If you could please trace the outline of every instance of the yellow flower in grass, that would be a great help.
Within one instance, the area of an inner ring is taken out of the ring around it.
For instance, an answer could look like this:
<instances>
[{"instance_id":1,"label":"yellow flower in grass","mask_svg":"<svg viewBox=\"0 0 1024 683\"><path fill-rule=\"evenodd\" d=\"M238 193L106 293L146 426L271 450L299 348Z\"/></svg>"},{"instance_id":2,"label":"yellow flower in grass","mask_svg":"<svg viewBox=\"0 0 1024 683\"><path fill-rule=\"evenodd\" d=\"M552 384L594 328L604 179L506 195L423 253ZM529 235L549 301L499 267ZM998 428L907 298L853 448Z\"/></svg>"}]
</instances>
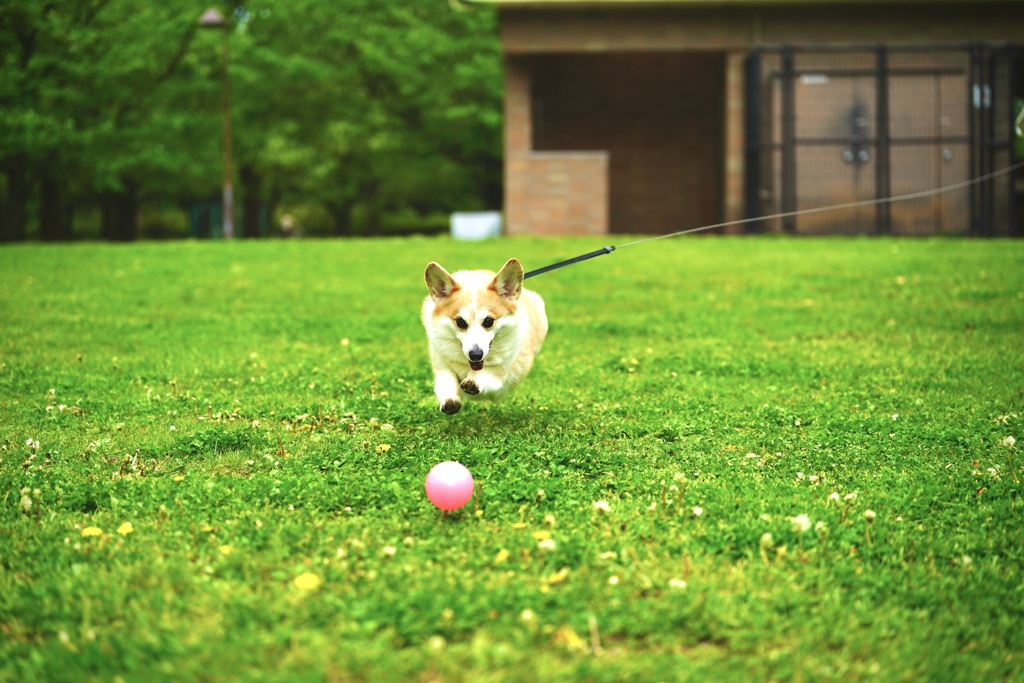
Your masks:
<instances>
[{"instance_id":1,"label":"yellow flower in grass","mask_svg":"<svg viewBox=\"0 0 1024 683\"><path fill-rule=\"evenodd\" d=\"M92 526L83 528L81 532L82 536L87 537L94 536L98 536L102 535L102 531L99 527Z\"/></svg>"},{"instance_id":2,"label":"yellow flower in grass","mask_svg":"<svg viewBox=\"0 0 1024 683\"><path fill-rule=\"evenodd\" d=\"M298 588L304 590L312 590L318 587L322 583L322 579L316 574L310 572L306 572L294 578L294 585Z\"/></svg>"},{"instance_id":3,"label":"yellow flower in grass","mask_svg":"<svg viewBox=\"0 0 1024 683\"><path fill-rule=\"evenodd\" d=\"M131 533L134 531L133 526L131 522L125 522L117 528L117 534L126 535Z\"/></svg>"}]
</instances>

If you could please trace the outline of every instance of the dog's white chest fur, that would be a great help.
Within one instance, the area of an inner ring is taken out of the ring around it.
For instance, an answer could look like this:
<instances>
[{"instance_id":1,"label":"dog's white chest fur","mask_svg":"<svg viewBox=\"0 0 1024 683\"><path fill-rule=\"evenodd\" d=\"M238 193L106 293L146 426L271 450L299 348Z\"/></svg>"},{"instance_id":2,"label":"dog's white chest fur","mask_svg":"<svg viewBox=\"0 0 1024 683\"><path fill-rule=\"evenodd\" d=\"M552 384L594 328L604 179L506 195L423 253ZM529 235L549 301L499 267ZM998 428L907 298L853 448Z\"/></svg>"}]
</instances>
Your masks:
<instances>
[{"instance_id":1,"label":"dog's white chest fur","mask_svg":"<svg viewBox=\"0 0 1024 683\"><path fill-rule=\"evenodd\" d=\"M523 268L516 259L510 259L497 274L489 271L459 271L451 275L435 262L427 266L425 277L429 294L423 304L422 319L427 332L431 360L435 376L434 388L441 410L447 414L459 412L466 394L494 400L501 399L527 375L547 333L547 321L543 301L537 293L522 288Z\"/></svg>"}]
</instances>

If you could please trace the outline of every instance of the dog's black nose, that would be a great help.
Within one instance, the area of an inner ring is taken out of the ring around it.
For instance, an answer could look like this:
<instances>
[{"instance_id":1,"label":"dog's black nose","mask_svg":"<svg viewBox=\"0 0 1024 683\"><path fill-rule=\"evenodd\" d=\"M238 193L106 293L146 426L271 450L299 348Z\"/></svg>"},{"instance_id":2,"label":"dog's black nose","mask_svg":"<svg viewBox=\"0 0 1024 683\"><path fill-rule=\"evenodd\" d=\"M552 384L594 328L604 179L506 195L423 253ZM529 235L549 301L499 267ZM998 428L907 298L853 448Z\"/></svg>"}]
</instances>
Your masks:
<instances>
[{"instance_id":1,"label":"dog's black nose","mask_svg":"<svg viewBox=\"0 0 1024 683\"><path fill-rule=\"evenodd\" d=\"M473 347L468 354L470 361L477 362L482 360L484 355L482 350L477 347Z\"/></svg>"}]
</instances>

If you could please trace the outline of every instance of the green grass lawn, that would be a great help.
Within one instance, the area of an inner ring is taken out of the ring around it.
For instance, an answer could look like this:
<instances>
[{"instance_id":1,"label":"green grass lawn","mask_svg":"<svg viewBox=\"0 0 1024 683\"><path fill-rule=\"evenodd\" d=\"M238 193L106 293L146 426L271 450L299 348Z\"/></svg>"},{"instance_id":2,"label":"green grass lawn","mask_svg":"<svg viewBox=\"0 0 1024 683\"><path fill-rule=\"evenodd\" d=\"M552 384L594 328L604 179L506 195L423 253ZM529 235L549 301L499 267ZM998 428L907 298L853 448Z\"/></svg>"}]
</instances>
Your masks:
<instances>
[{"instance_id":1,"label":"green grass lawn","mask_svg":"<svg viewBox=\"0 0 1024 683\"><path fill-rule=\"evenodd\" d=\"M453 418L438 411L419 314L425 263L495 269L513 255L531 269L602 246L593 240L506 240L475 244L414 237L406 240L6 246L0 256L0 681L769 681L998 681L1024 678L1024 462L1009 437L1024 437L1024 241L682 238L628 249L527 281L546 301L552 329L530 376L504 404L469 403ZM479 484L476 500L446 518L428 503L422 483L432 465L450 458L467 464Z\"/></svg>"}]
</instances>

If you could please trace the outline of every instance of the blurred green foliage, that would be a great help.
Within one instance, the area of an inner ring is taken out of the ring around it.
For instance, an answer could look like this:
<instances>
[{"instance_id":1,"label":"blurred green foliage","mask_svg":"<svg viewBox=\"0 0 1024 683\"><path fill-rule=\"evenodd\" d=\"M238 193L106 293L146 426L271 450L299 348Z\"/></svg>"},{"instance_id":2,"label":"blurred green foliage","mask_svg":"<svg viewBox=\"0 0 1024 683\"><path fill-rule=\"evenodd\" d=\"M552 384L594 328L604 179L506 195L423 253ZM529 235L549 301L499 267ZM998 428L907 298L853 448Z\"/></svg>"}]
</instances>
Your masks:
<instances>
[{"instance_id":1,"label":"blurred green foliage","mask_svg":"<svg viewBox=\"0 0 1024 683\"><path fill-rule=\"evenodd\" d=\"M221 117L224 40L228 43L238 233L253 234L257 211L308 217L305 229L336 234L376 233L397 222L422 224L454 209L496 208L501 202L501 66L494 11L429 0L384 3L367 0L262 0L219 8L229 21L227 30L200 28L198 20L207 5L179 0L151 3L140 0L4 0L0 5L0 241L37 236L48 240L97 235L113 239L135 239L151 217L173 214L183 223L189 202L218 203L221 183Z\"/></svg>"}]
</instances>

